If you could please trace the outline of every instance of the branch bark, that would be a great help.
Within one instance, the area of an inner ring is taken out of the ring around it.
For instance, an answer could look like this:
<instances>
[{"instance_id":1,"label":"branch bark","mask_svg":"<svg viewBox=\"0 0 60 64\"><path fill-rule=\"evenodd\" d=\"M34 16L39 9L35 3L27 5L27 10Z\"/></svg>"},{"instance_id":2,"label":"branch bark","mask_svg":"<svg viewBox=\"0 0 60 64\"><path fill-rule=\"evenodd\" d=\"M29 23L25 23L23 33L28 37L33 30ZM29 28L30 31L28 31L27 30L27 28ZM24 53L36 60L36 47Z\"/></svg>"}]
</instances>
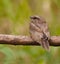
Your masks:
<instances>
[{"instance_id":1,"label":"branch bark","mask_svg":"<svg viewBox=\"0 0 60 64\"><path fill-rule=\"evenodd\" d=\"M19 35L21 36L11 35L0 34L0 44L5 44L18 45L41 45L39 43L35 42L28 36L23 36ZM49 41L50 46L60 46L60 36L51 36L51 39Z\"/></svg>"}]
</instances>

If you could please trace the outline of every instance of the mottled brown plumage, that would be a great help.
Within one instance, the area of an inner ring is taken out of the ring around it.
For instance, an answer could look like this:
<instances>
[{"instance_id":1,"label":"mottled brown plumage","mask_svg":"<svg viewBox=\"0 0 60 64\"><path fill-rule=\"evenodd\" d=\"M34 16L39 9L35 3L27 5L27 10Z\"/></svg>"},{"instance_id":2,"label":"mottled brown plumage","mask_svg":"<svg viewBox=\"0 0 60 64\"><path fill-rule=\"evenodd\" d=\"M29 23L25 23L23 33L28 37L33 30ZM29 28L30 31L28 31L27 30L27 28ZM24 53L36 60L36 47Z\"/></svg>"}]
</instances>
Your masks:
<instances>
[{"instance_id":1,"label":"mottled brown plumage","mask_svg":"<svg viewBox=\"0 0 60 64\"><path fill-rule=\"evenodd\" d=\"M49 51L49 44L48 40L50 39L50 33L49 33L47 24L44 18L43 18L39 16L31 16L30 19L31 17L30 30L31 38L35 41L42 45L42 47Z\"/></svg>"}]
</instances>

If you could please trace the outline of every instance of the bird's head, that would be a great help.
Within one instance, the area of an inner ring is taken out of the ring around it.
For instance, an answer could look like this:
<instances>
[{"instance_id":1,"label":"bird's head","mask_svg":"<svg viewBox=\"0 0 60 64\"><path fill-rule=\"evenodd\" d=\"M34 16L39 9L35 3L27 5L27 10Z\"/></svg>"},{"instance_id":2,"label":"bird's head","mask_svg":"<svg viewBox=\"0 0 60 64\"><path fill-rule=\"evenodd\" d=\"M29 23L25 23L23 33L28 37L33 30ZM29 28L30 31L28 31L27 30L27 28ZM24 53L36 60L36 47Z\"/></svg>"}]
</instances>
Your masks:
<instances>
[{"instance_id":1,"label":"bird's head","mask_svg":"<svg viewBox=\"0 0 60 64\"><path fill-rule=\"evenodd\" d=\"M39 20L41 18L38 16L32 16L30 18L33 20L37 20L35 19Z\"/></svg>"},{"instance_id":2,"label":"bird's head","mask_svg":"<svg viewBox=\"0 0 60 64\"><path fill-rule=\"evenodd\" d=\"M45 23L45 19L43 17L39 16L31 16L30 18L32 22L38 22Z\"/></svg>"}]
</instances>

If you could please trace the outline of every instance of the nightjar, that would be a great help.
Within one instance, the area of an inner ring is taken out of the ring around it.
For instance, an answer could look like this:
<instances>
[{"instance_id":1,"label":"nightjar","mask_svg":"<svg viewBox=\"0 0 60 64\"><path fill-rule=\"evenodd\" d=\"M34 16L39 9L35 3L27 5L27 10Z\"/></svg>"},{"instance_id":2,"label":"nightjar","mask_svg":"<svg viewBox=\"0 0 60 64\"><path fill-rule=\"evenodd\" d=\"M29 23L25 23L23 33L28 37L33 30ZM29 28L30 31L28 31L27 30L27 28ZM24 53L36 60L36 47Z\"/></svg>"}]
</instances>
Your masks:
<instances>
[{"instance_id":1,"label":"nightjar","mask_svg":"<svg viewBox=\"0 0 60 64\"><path fill-rule=\"evenodd\" d=\"M30 34L32 39L38 43L42 45L41 46L46 50L49 51L49 42L48 42L50 38L50 35L47 24L45 20L45 19L40 16L31 16L30 19L31 19L30 26Z\"/></svg>"}]
</instances>

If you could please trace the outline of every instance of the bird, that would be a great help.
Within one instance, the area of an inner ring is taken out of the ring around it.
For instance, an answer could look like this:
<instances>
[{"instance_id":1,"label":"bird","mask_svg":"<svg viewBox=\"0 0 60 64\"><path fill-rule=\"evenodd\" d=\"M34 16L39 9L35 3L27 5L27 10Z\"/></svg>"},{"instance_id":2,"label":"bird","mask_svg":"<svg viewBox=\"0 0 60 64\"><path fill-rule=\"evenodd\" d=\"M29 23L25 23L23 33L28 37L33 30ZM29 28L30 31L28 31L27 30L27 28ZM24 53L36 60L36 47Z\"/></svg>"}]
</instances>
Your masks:
<instances>
[{"instance_id":1,"label":"bird","mask_svg":"<svg viewBox=\"0 0 60 64\"><path fill-rule=\"evenodd\" d=\"M31 16L30 19L31 23L30 21L30 27L29 25L30 31L30 35L33 41L35 41L41 45L45 50L49 51L50 50L49 45L50 34L48 26L44 18L41 16L33 15L35 16Z\"/></svg>"}]
</instances>

